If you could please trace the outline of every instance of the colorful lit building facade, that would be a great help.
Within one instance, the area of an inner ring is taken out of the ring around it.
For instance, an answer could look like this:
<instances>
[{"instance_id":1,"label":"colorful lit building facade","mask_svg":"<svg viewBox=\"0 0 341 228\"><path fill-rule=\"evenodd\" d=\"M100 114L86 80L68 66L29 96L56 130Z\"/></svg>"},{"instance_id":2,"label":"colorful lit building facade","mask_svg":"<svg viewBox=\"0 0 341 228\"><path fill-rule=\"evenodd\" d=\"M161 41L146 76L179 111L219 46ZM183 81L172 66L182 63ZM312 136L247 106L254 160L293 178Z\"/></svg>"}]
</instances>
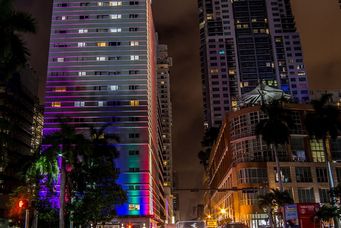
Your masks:
<instances>
[{"instance_id":1,"label":"colorful lit building facade","mask_svg":"<svg viewBox=\"0 0 341 228\"><path fill-rule=\"evenodd\" d=\"M205 192L205 211L206 215L210 214L220 220L226 219L247 224L251 228L263 227L267 225L267 215L257 207L258 197L271 189L278 188L278 181L274 156L270 149L255 133L255 127L258 122L266 117L260 110L259 106L244 108L234 112L227 113L219 135L215 144L212 149L205 181L208 188L215 189L226 189L219 191L213 190ZM284 107L290 112L294 125L291 130L290 141L286 147L280 145L278 152L284 189L289 191L296 203L329 203L329 186L324 152L321 141L311 140L308 136L303 125L305 113L312 111L312 106L300 104L289 104ZM331 149L333 174L336 183L341 182L341 138L329 142L327 147ZM225 209L225 214L220 213L221 209ZM227 189L236 189L229 192Z\"/></svg>"},{"instance_id":2,"label":"colorful lit building facade","mask_svg":"<svg viewBox=\"0 0 341 228\"><path fill-rule=\"evenodd\" d=\"M289 0L198 0L199 11L201 70L203 89L205 123L206 127L219 127L223 121L225 113L235 108L239 97L253 89L262 81L271 86L277 87L292 95L296 101L304 103L309 100L309 95L307 79L299 35L297 31Z\"/></svg>"},{"instance_id":3,"label":"colorful lit building facade","mask_svg":"<svg viewBox=\"0 0 341 228\"><path fill-rule=\"evenodd\" d=\"M54 0L53 8L45 103L45 114L44 135L50 134L58 129L58 115L69 118L69 124L73 125L78 131L87 133L82 125L87 124L97 127L112 123L106 130L106 134L116 134L120 139L120 143L116 145L120 153L120 157L117 161L117 167L120 171L119 182L127 192L129 202L117 208L120 226L153 227L164 220L163 182L162 165L162 155L158 149L157 122L156 48L155 35L150 0L120 1L98 1Z\"/></svg>"}]
</instances>

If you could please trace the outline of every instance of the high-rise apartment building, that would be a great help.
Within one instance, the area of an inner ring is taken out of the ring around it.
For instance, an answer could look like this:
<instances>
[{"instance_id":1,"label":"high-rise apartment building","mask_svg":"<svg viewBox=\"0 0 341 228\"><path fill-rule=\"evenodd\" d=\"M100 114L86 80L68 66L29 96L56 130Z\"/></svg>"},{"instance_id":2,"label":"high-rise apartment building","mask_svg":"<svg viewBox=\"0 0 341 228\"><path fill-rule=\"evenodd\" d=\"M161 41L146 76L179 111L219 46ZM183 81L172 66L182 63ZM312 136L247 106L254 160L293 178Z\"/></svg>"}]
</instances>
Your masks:
<instances>
[{"instance_id":1,"label":"high-rise apartment building","mask_svg":"<svg viewBox=\"0 0 341 228\"><path fill-rule=\"evenodd\" d=\"M164 207L162 161L162 153L158 150L157 119L156 46L151 4L150 0L93 1L63 0L54 0L52 20L45 103L45 117L44 134L46 135L58 129L58 118L59 114L70 119L69 124L73 125L77 130L84 132L83 124L88 124L96 127L100 127L108 123L113 123L106 130L106 134L115 134L119 136L121 142L116 145L120 153L120 157L117 161L117 167L120 171L119 182L127 192L129 202L117 208L120 226L149 227L156 227L158 223L162 223L164 218Z\"/></svg>"},{"instance_id":2,"label":"high-rise apartment building","mask_svg":"<svg viewBox=\"0 0 341 228\"><path fill-rule=\"evenodd\" d=\"M170 69L172 66L172 58L168 56L168 49L167 45L159 44L157 47L157 75L158 97L160 109L161 134L162 148L164 175L164 185L166 205L166 223L174 223L174 219L173 196L172 192L173 182L173 171L172 148L172 107L170 95Z\"/></svg>"},{"instance_id":3,"label":"high-rise apartment building","mask_svg":"<svg viewBox=\"0 0 341 228\"><path fill-rule=\"evenodd\" d=\"M165 171L165 179L164 186L172 186L172 124L172 108L170 96L170 68L172 65L172 58L168 56L168 50L167 45L158 45L157 71L158 93L158 97L160 102L161 110L162 137L163 145L163 155Z\"/></svg>"},{"instance_id":4,"label":"high-rise apartment building","mask_svg":"<svg viewBox=\"0 0 341 228\"><path fill-rule=\"evenodd\" d=\"M222 122L225 112L231 110L237 106L239 97L255 88L260 82L264 82L268 85L282 89L286 93L291 94L296 101L305 102L309 100L309 95L307 79L299 35L297 31L289 0L199 0L200 37L201 45L200 51L201 57L201 66L203 89L205 119L207 127L218 127Z\"/></svg>"},{"instance_id":5,"label":"high-rise apartment building","mask_svg":"<svg viewBox=\"0 0 341 228\"><path fill-rule=\"evenodd\" d=\"M33 154L41 143L43 120L43 114L37 95L38 90L36 82L37 78L32 71L27 69L19 73L15 73L6 85L1 83L0 84L0 172L0 227L7 227L5 218L9 215L7 205L9 201L9 195L22 183L19 173L24 170L20 170Z\"/></svg>"}]
</instances>

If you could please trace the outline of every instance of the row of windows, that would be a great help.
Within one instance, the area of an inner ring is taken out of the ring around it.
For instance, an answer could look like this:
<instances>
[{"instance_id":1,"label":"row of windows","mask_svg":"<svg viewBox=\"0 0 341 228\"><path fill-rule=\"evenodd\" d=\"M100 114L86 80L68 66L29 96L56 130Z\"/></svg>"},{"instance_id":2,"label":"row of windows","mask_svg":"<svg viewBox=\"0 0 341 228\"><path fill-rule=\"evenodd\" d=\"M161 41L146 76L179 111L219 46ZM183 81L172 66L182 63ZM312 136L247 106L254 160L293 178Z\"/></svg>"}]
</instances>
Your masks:
<instances>
[{"instance_id":1,"label":"row of windows","mask_svg":"<svg viewBox=\"0 0 341 228\"><path fill-rule=\"evenodd\" d=\"M316 202L315 200L314 189L312 188L297 188L298 195L298 199L299 203L312 203ZM244 205L257 205L259 198L259 196L264 194L264 193L260 191L256 192L252 192L242 191L241 196L241 204ZM329 189L323 188L319 188L319 193L320 203L326 203L330 202L329 197ZM291 193L290 190L289 193Z\"/></svg>"},{"instance_id":2,"label":"row of windows","mask_svg":"<svg viewBox=\"0 0 341 228\"><path fill-rule=\"evenodd\" d=\"M132 107L136 107L140 105L140 101L138 100L132 100L127 103L128 102L118 101L102 101L92 102L78 101L72 102L73 106L67 105L66 101L65 103L63 103L58 101L52 102L51 103L51 107L57 108L64 107L95 107L114 106L121 106L128 105Z\"/></svg>"},{"instance_id":3,"label":"row of windows","mask_svg":"<svg viewBox=\"0 0 341 228\"><path fill-rule=\"evenodd\" d=\"M87 76L93 76L102 75L109 76L116 75L120 75L123 73L120 71L96 71L92 72L86 71L81 71L77 72L50 72L50 76ZM136 75L140 73L140 71L138 70L128 70L128 74L131 75Z\"/></svg>"},{"instance_id":4,"label":"row of windows","mask_svg":"<svg viewBox=\"0 0 341 228\"><path fill-rule=\"evenodd\" d=\"M129 59L122 59L122 56L106 56L88 57L80 57L66 58L62 57L54 58L53 57L52 62L72 62L89 61L106 61L123 60L128 60L135 61L140 60L140 56L136 55L130 55Z\"/></svg>"},{"instance_id":5,"label":"row of windows","mask_svg":"<svg viewBox=\"0 0 341 228\"><path fill-rule=\"evenodd\" d=\"M121 42L117 41L113 41L109 42L99 42L93 43L81 42L73 43L75 44L69 43L56 43L52 46L57 47L110 47L121 46ZM140 45L139 41L129 41L129 46L133 47L138 46Z\"/></svg>"},{"instance_id":6,"label":"row of windows","mask_svg":"<svg viewBox=\"0 0 341 228\"><path fill-rule=\"evenodd\" d=\"M104 86L85 86L67 87L69 88L62 86L64 87L56 87L52 89L50 89L54 92L58 92L77 91L107 91L105 90L113 91L117 91L119 90L119 86L117 85L106 85ZM130 90L137 90L139 89L139 85L128 85L126 86L120 86L120 90L124 90L126 88L128 88ZM123 89L121 88L123 87Z\"/></svg>"},{"instance_id":7,"label":"row of windows","mask_svg":"<svg viewBox=\"0 0 341 228\"><path fill-rule=\"evenodd\" d=\"M129 121L127 122L132 122L147 121L147 117L134 117L136 116L128 117L117 116L113 117L98 117L94 118L88 117L78 117L68 118L71 120L68 122L73 123L89 123L87 122L94 123L99 123L103 122L104 123L117 122L121 122L123 123ZM45 122L48 123L59 123L59 120L57 119L46 119Z\"/></svg>"},{"instance_id":8,"label":"row of windows","mask_svg":"<svg viewBox=\"0 0 341 228\"><path fill-rule=\"evenodd\" d=\"M97 15L93 16L88 15L70 16L57 16L56 15L55 20L59 21L60 20L64 21L67 20L82 20L99 19L109 19L116 20L124 18L122 15L123 14L113 14L107 15L109 14L105 14L101 15ZM129 14L127 17L127 18L134 19L139 18L139 14Z\"/></svg>"},{"instance_id":9,"label":"row of windows","mask_svg":"<svg viewBox=\"0 0 341 228\"><path fill-rule=\"evenodd\" d=\"M76 6L78 5L82 7L93 6L113 6L111 7L118 6L122 6L123 4L123 2L121 1L100 1L96 3L86 2L81 2L73 5ZM67 2L63 3L58 3L57 6L63 8L72 6L72 4L70 3L66 3ZM139 5L139 1L129 1L129 5Z\"/></svg>"},{"instance_id":10,"label":"row of windows","mask_svg":"<svg viewBox=\"0 0 341 228\"><path fill-rule=\"evenodd\" d=\"M81 34L93 32L97 32L95 33L102 32L119 33L123 31L123 29L121 28L100 28L94 29L80 28L82 29L75 30L59 29L55 30L55 33L64 34L71 33L69 34L77 33ZM129 27L128 30L130 32L134 32L138 31L138 27Z\"/></svg>"},{"instance_id":11,"label":"row of windows","mask_svg":"<svg viewBox=\"0 0 341 228\"><path fill-rule=\"evenodd\" d=\"M55 47L59 47L63 48L68 47L108 47L117 46L121 46L121 42L117 41L114 41L110 42L97 42L93 43L85 42L65 43L56 43L52 45ZM139 46L139 41L130 41L128 42L129 46Z\"/></svg>"},{"instance_id":12,"label":"row of windows","mask_svg":"<svg viewBox=\"0 0 341 228\"><path fill-rule=\"evenodd\" d=\"M296 182L303 183L309 182L313 182L312 174L311 171L310 167L297 167L295 168L296 174ZM328 182L327 172L326 168L319 167L315 169L316 173L317 182L321 183L325 183ZM288 167L280 167L282 180L285 183L289 183L292 181L291 178L290 168ZM276 168L274 168L274 170L276 178L276 182L278 182L278 173L276 173Z\"/></svg>"}]
</instances>

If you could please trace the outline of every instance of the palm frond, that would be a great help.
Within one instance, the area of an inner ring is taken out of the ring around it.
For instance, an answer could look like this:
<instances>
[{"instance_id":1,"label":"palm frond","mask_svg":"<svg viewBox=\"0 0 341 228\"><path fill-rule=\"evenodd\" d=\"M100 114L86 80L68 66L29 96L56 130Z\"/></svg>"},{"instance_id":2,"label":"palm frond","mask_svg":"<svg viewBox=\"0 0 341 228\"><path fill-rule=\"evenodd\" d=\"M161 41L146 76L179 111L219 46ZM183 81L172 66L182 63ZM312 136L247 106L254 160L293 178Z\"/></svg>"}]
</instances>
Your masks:
<instances>
[{"instance_id":1,"label":"palm frond","mask_svg":"<svg viewBox=\"0 0 341 228\"><path fill-rule=\"evenodd\" d=\"M34 18L29 14L24 12L14 12L8 21L8 26L12 27L12 30L17 32L30 33L36 33L36 22Z\"/></svg>"}]
</instances>

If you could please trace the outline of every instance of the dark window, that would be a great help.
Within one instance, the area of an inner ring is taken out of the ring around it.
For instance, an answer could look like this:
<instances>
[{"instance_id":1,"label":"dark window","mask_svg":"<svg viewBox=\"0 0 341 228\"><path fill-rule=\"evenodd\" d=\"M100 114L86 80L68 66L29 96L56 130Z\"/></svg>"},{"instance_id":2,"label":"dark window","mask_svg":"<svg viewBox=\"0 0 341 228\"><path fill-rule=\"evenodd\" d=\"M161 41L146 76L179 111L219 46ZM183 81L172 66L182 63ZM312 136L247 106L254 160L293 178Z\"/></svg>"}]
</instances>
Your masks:
<instances>
[{"instance_id":1,"label":"dark window","mask_svg":"<svg viewBox=\"0 0 341 228\"><path fill-rule=\"evenodd\" d=\"M137 90L138 89L138 85L129 85L129 90Z\"/></svg>"},{"instance_id":2,"label":"dark window","mask_svg":"<svg viewBox=\"0 0 341 228\"><path fill-rule=\"evenodd\" d=\"M109 41L108 46L120 46L121 44L121 42L110 42Z\"/></svg>"},{"instance_id":3,"label":"dark window","mask_svg":"<svg viewBox=\"0 0 341 228\"><path fill-rule=\"evenodd\" d=\"M68 4L66 3L59 3L58 2L57 7L68 7Z\"/></svg>"},{"instance_id":4,"label":"dark window","mask_svg":"<svg viewBox=\"0 0 341 228\"><path fill-rule=\"evenodd\" d=\"M312 177L310 167L296 167L296 181L299 182L312 182Z\"/></svg>"},{"instance_id":5,"label":"dark window","mask_svg":"<svg viewBox=\"0 0 341 228\"><path fill-rule=\"evenodd\" d=\"M140 136L140 134L136 133L130 133L129 136L129 138L139 138Z\"/></svg>"},{"instance_id":6,"label":"dark window","mask_svg":"<svg viewBox=\"0 0 341 228\"><path fill-rule=\"evenodd\" d=\"M141 170L138 168L129 168L129 172L139 172Z\"/></svg>"},{"instance_id":7,"label":"dark window","mask_svg":"<svg viewBox=\"0 0 341 228\"><path fill-rule=\"evenodd\" d=\"M139 155L139 150L129 150L129 155L132 156Z\"/></svg>"},{"instance_id":8,"label":"dark window","mask_svg":"<svg viewBox=\"0 0 341 228\"><path fill-rule=\"evenodd\" d=\"M316 168L317 183L318 182L328 182L327 173L327 172L326 168Z\"/></svg>"}]
</instances>

